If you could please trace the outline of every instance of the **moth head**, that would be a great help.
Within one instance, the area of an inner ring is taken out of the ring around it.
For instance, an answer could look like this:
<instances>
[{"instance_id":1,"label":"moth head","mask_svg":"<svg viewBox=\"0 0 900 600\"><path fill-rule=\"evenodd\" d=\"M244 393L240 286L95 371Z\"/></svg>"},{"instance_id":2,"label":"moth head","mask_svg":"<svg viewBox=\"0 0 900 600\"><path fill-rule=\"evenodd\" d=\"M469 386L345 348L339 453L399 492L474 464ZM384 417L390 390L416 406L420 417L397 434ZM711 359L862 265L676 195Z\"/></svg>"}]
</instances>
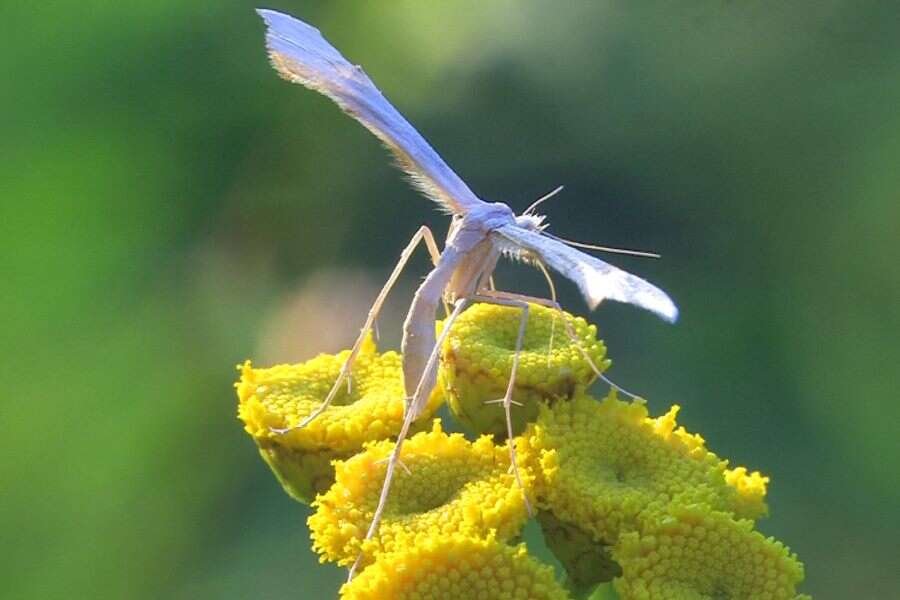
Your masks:
<instances>
[{"instance_id":1,"label":"moth head","mask_svg":"<svg viewBox=\"0 0 900 600\"><path fill-rule=\"evenodd\" d=\"M536 233L540 233L549 225L544 222L546 218L545 215L539 215L531 213L524 213L521 215L515 216L515 221L517 226Z\"/></svg>"},{"instance_id":2,"label":"moth head","mask_svg":"<svg viewBox=\"0 0 900 600\"><path fill-rule=\"evenodd\" d=\"M516 225L529 231L540 234L549 226L544 222L546 217L543 215L536 214L535 210L540 204L558 194L563 189L563 185L558 187L534 201L522 214L515 217Z\"/></svg>"}]
</instances>

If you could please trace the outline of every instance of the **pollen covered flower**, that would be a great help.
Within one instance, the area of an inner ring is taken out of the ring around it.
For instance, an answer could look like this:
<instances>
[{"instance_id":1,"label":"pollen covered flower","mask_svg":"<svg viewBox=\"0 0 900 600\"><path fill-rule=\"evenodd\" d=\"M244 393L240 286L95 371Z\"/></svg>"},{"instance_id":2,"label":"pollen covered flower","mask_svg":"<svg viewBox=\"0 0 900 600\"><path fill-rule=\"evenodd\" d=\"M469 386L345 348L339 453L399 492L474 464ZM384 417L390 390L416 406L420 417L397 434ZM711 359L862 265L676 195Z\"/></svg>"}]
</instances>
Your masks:
<instances>
[{"instance_id":1,"label":"pollen covered flower","mask_svg":"<svg viewBox=\"0 0 900 600\"><path fill-rule=\"evenodd\" d=\"M375 563L341 589L341 600L441 600L445 599L500 600L565 600L570 597L555 579L552 567L542 564L528 555L524 545L510 546L496 540L493 536L478 538L458 534L427 539L415 546L403 546L392 552L380 556Z\"/></svg>"},{"instance_id":2,"label":"pollen covered flower","mask_svg":"<svg viewBox=\"0 0 900 600\"><path fill-rule=\"evenodd\" d=\"M499 540L508 540L519 533L527 517L523 494L509 470L508 448L494 444L486 435L471 443L460 434L447 434L442 431L439 420L435 420L432 431L419 433L406 441L402 448L401 459L406 468L396 468L385 510L377 534L363 545L363 540L377 507L386 471L386 461L394 446L390 441L369 444L365 451L345 461L335 463L336 482L327 492L319 496L313 504L317 511L308 520L315 550L320 553L321 561L334 561L343 566L352 564L361 550L365 551L365 564L369 564L377 553L396 551L457 533L484 538L493 530ZM524 485L529 489L531 477L525 470L520 470Z\"/></svg>"},{"instance_id":3,"label":"pollen covered flower","mask_svg":"<svg viewBox=\"0 0 900 600\"><path fill-rule=\"evenodd\" d=\"M582 394L570 401L543 408L540 416L525 434L526 440L518 446L522 461L538 474L537 488L538 503L563 521L577 525L589 532L597 542L615 543L620 533L636 529L639 516L643 513L661 510L676 498L685 503L703 502L719 510L735 511L740 504L736 490L725 481L726 462L706 449L702 438L676 426L677 405L660 418L650 418L643 401L623 402L613 392L601 402Z\"/></svg>"},{"instance_id":4,"label":"pollen covered flower","mask_svg":"<svg viewBox=\"0 0 900 600\"><path fill-rule=\"evenodd\" d=\"M615 588L622 600L665 600L711 598L744 598L758 600L799 600L794 588L804 577L803 565L782 543L754 531L750 520L736 520L728 513L713 510L702 504L669 506L666 511L649 516L642 525L641 531L623 534L613 551L613 555L623 569L623 575L614 581Z\"/></svg>"},{"instance_id":5,"label":"pollen covered flower","mask_svg":"<svg viewBox=\"0 0 900 600\"><path fill-rule=\"evenodd\" d=\"M365 443L394 436L400 431L404 410L404 393L400 355L395 352L378 353L370 336L365 341L352 367L349 386L342 385L329 408L304 427L281 434L271 430L294 426L320 406L331 389L349 353L345 351L335 355L324 354L303 363L261 369L253 368L249 360L239 367L242 376L236 386L239 399L238 416L260 449L261 454L292 497L307 502L330 486L333 481L332 459L348 457L361 450ZM437 389L431 399L426 415L434 411L443 398Z\"/></svg>"},{"instance_id":6,"label":"pollen covered flower","mask_svg":"<svg viewBox=\"0 0 900 600\"><path fill-rule=\"evenodd\" d=\"M503 398L509 381L522 312L519 308L480 303L465 311L455 323L442 349L442 379L453 415L475 432L506 436L505 414L495 403L485 405L485 401ZM596 327L567 313L529 303L529 315L512 399L521 404L512 411L514 434L520 433L526 424L537 418L539 402L567 398L586 388L594 379L595 375L585 357L566 332L566 321L570 324L582 348L601 372L609 366L604 343L596 338Z\"/></svg>"}]
</instances>

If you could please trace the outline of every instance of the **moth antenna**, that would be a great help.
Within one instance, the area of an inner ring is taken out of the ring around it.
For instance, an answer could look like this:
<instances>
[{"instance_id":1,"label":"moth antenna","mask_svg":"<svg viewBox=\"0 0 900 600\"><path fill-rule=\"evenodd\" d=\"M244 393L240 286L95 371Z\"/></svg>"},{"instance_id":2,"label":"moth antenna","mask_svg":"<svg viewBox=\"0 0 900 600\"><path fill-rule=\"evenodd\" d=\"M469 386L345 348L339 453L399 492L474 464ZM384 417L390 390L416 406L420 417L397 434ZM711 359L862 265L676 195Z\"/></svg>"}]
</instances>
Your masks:
<instances>
[{"instance_id":1,"label":"moth antenna","mask_svg":"<svg viewBox=\"0 0 900 600\"><path fill-rule=\"evenodd\" d=\"M533 213L534 209L542 203L560 192L565 188L561 185L556 188L550 192L541 197L534 202L525 210L523 214L526 215Z\"/></svg>"},{"instance_id":2,"label":"moth antenna","mask_svg":"<svg viewBox=\"0 0 900 600\"><path fill-rule=\"evenodd\" d=\"M589 249L605 252L643 257L659 259L661 255L657 253L643 251L609 247L590 244L569 240L544 231L542 234L558 241L574 247Z\"/></svg>"}]
</instances>

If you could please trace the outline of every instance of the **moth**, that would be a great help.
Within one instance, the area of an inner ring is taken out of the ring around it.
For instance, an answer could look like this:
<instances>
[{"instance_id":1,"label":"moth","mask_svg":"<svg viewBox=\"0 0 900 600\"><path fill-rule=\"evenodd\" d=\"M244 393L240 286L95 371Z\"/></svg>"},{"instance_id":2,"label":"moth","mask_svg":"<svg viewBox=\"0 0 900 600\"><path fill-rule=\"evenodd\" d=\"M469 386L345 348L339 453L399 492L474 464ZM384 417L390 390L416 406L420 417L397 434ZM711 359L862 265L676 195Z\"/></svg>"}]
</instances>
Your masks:
<instances>
[{"instance_id":1,"label":"moth","mask_svg":"<svg viewBox=\"0 0 900 600\"><path fill-rule=\"evenodd\" d=\"M556 271L577 285L591 310L605 299L628 303L647 309L669 322L677 320L678 309L666 293L646 281L582 251L546 232L546 218L533 211L549 194L518 216L507 204L480 199L380 92L361 67L348 62L315 28L288 15L270 10L257 10L267 26L266 41L271 64L284 79L324 94L370 131L391 151L415 187L452 217L444 247L440 250L431 231L423 225L414 235L371 308L361 332L334 385L322 405L295 426L278 432L305 426L328 407L345 381L350 382L351 367L387 296L415 248L424 241L434 265L414 295L403 327L402 350L406 406L404 422L387 466L380 502L367 535L367 539L376 532L409 426L421 414L436 383L440 349L455 319L476 301L515 307L522 310L511 375L504 397L496 401L506 410L511 465L520 487L510 417L515 378L531 302L562 310L555 299L536 298L492 289L491 276L501 256L507 256ZM449 310L441 336L435 336L436 312L443 302ZM351 569L351 578L360 559ZM602 375L592 363L596 375Z\"/></svg>"}]
</instances>

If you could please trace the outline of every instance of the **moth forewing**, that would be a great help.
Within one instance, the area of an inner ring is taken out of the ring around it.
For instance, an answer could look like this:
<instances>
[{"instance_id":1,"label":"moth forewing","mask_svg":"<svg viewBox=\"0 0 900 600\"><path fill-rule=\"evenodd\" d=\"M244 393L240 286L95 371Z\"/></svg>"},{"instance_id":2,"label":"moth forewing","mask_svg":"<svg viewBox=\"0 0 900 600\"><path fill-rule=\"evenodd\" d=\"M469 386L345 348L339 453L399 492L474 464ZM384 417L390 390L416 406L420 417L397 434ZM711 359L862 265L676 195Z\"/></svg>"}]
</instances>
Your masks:
<instances>
[{"instance_id":1,"label":"moth forewing","mask_svg":"<svg viewBox=\"0 0 900 600\"><path fill-rule=\"evenodd\" d=\"M500 237L499 244L510 243L527 253L535 254L546 264L578 285L590 308L595 308L601 301L608 299L631 304L647 309L669 322L676 322L678 315L678 309L666 293L647 281L594 257L538 233L513 225L507 225L494 230L494 235Z\"/></svg>"},{"instance_id":2,"label":"moth forewing","mask_svg":"<svg viewBox=\"0 0 900 600\"><path fill-rule=\"evenodd\" d=\"M430 146L427 142L382 94L361 68L351 63L321 35L317 29L290 16L270 10L260 9L258 13L267 25L266 41L272 64L283 78L328 96L342 109L376 135L396 157L401 167L419 190L453 214L463 214L475 206L484 204Z\"/></svg>"}]
</instances>

